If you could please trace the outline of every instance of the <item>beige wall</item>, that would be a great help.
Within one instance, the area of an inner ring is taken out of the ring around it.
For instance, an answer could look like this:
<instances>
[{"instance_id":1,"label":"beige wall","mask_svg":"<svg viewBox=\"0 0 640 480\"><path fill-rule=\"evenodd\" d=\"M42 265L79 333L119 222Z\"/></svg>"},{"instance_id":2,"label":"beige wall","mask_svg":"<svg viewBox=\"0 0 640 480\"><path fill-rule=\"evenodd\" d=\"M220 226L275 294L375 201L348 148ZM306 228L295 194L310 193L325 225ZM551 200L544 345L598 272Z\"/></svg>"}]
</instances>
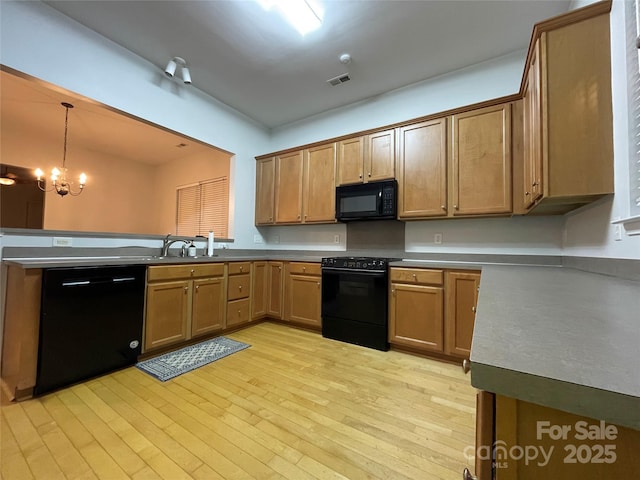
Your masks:
<instances>
[{"instance_id":1,"label":"beige wall","mask_svg":"<svg viewBox=\"0 0 640 480\"><path fill-rule=\"evenodd\" d=\"M70 143L67 154L67 167L75 178L83 170L88 176L87 186L80 197L62 197L52 192L46 193L44 229L151 234L163 234L175 231L175 216L176 186L229 174L229 155L212 148L209 153L190 156L160 165L151 165L76 148ZM32 168L40 167L48 174L54 165L60 165L62 160L62 148L61 139L52 140L27 138L3 128L0 147L2 163Z\"/></svg>"},{"instance_id":2,"label":"beige wall","mask_svg":"<svg viewBox=\"0 0 640 480\"><path fill-rule=\"evenodd\" d=\"M176 227L176 187L192 184L201 181L224 176L229 176L230 160L230 154L213 149L204 153L196 154L162 164L156 171L154 201L157 207L155 214L156 224L159 230L157 233L175 233Z\"/></svg>"}]
</instances>

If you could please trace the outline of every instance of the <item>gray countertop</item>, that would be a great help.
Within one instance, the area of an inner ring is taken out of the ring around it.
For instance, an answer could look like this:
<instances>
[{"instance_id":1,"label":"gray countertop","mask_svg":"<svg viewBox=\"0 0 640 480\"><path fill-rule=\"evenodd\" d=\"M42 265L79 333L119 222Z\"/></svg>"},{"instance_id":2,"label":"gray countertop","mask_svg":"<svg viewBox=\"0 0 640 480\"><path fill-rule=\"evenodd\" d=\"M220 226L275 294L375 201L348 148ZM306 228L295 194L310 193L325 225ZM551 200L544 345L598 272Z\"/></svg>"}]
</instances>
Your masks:
<instances>
[{"instance_id":1,"label":"gray countertop","mask_svg":"<svg viewBox=\"0 0 640 480\"><path fill-rule=\"evenodd\" d=\"M565 268L520 266L484 266L482 273L471 357L472 365L472 383L476 388L640 429L640 372L637 359L640 348L640 282Z\"/></svg>"}]
</instances>

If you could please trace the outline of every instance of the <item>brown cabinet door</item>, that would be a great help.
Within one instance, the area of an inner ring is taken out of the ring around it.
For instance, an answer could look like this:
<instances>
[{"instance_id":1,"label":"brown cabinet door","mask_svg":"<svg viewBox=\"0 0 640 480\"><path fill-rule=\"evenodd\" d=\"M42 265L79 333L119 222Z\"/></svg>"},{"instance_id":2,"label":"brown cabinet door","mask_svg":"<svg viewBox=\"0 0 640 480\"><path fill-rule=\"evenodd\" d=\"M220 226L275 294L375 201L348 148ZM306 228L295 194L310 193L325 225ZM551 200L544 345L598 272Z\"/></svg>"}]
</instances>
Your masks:
<instances>
[{"instance_id":1,"label":"brown cabinet door","mask_svg":"<svg viewBox=\"0 0 640 480\"><path fill-rule=\"evenodd\" d=\"M366 136L365 155L363 177L365 182L382 180L395 178L395 129L383 131Z\"/></svg>"},{"instance_id":2,"label":"brown cabinet door","mask_svg":"<svg viewBox=\"0 0 640 480\"><path fill-rule=\"evenodd\" d=\"M315 147L305 150L304 169L304 214L303 223L324 222L335 222L335 180L336 158L336 144L332 143Z\"/></svg>"},{"instance_id":3,"label":"brown cabinet door","mask_svg":"<svg viewBox=\"0 0 640 480\"><path fill-rule=\"evenodd\" d=\"M225 312L225 306L226 302L224 288L224 277L193 280L192 320L191 335L193 337L217 331L224 328Z\"/></svg>"},{"instance_id":4,"label":"brown cabinet door","mask_svg":"<svg viewBox=\"0 0 640 480\"><path fill-rule=\"evenodd\" d=\"M315 326L321 326L321 278L316 276L293 275L289 275L287 298L288 298L288 320L307 324Z\"/></svg>"},{"instance_id":5,"label":"brown cabinet door","mask_svg":"<svg viewBox=\"0 0 640 480\"><path fill-rule=\"evenodd\" d=\"M268 262L268 296L267 315L272 318L281 319L283 315L282 309L283 303L283 262Z\"/></svg>"},{"instance_id":6,"label":"brown cabinet door","mask_svg":"<svg viewBox=\"0 0 640 480\"><path fill-rule=\"evenodd\" d=\"M188 333L189 305L191 301L191 294L190 281L165 282L147 285L147 297L145 331L145 351L173 344L188 339Z\"/></svg>"},{"instance_id":7,"label":"brown cabinet door","mask_svg":"<svg viewBox=\"0 0 640 480\"><path fill-rule=\"evenodd\" d=\"M445 314L445 353L466 358L470 355L480 277L480 273L468 272L447 272L445 282L446 301Z\"/></svg>"},{"instance_id":8,"label":"brown cabinet door","mask_svg":"<svg viewBox=\"0 0 640 480\"><path fill-rule=\"evenodd\" d=\"M275 223L301 223L302 207L303 171L303 150L298 151L276 157L275 211Z\"/></svg>"},{"instance_id":9,"label":"brown cabinet door","mask_svg":"<svg viewBox=\"0 0 640 480\"><path fill-rule=\"evenodd\" d=\"M399 218L412 218L442 216L447 216L447 163L446 140L446 119L438 119L404 127L399 130L398 214Z\"/></svg>"},{"instance_id":10,"label":"brown cabinet door","mask_svg":"<svg viewBox=\"0 0 640 480\"><path fill-rule=\"evenodd\" d=\"M451 204L453 209L451 213L454 216L510 213L512 209L511 170L511 131L510 104L504 104L466 112L452 117L452 127Z\"/></svg>"},{"instance_id":11,"label":"brown cabinet door","mask_svg":"<svg viewBox=\"0 0 640 480\"><path fill-rule=\"evenodd\" d=\"M274 222L275 186L275 157L256 161L256 193L255 216L255 224L258 225L272 224Z\"/></svg>"},{"instance_id":12,"label":"brown cabinet door","mask_svg":"<svg viewBox=\"0 0 640 480\"><path fill-rule=\"evenodd\" d=\"M527 84L524 94L523 110L524 133L524 153L523 200L524 208L530 208L542 195L542 115L540 45L539 39L532 50L532 55L527 78Z\"/></svg>"},{"instance_id":13,"label":"brown cabinet door","mask_svg":"<svg viewBox=\"0 0 640 480\"><path fill-rule=\"evenodd\" d=\"M365 146L364 137L357 137L338 142L337 150L337 185L363 183L364 144Z\"/></svg>"},{"instance_id":14,"label":"brown cabinet door","mask_svg":"<svg viewBox=\"0 0 640 480\"><path fill-rule=\"evenodd\" d=\"M409 346L419 350L443 352L443 289L438 287L392 283L390 295L389 337L390 343Z\"/></svg>"},{"instance_id":15,"label":"brown cabinet door","mask_svg":"<svg viewBox=\"0 0 640 480\"><path fill-rule=\"evenodd\" d=\"M267 315L268 291L268 263L265 261L252 262L252 289L250 297L251 299L251 319L254 320L262 318Z\"/></svg>"}]
</instances>

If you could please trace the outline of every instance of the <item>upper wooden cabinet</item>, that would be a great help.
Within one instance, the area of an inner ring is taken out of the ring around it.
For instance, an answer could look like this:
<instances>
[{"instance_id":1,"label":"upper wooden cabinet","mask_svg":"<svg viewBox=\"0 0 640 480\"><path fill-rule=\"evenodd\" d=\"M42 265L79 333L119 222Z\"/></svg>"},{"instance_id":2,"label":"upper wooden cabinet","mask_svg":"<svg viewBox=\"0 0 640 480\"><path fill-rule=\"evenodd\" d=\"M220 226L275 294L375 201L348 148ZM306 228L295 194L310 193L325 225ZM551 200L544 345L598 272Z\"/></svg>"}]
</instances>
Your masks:
<instances>
[{"instance_id":1,"label":"upper wooden cabinet","mask_svg":"<svg viewBox=\"0 0 640 480\"><path fill-rule=\"evenodd\" d=\"M506 214L512 212L511 167L511 103L473 110L452 116L451 155L451 168L449 178L450 188L451 216Z\"/></svg>"},{"instance_id":2,"label":"upper wooden cabinet","mask_svg":"<svg viewBox=\"0 0 640 480\"><path fill-rule=\"evenodd\" d=\"M273 157L258 159L256 163L256 206L255 225L314 223L335 223L335 183L336 161L336 143L330 143Z\"/></svg>"},{"instance_id":3,"label":"upper wooden cabinet","mask_svg":"<svg viewBox=\"0 0 640 480\"><path fill-rule=\"evenodd\" d=\"M531 47L524 80L524 119L525 145L524 149L523 192L518 201L522 200L521 208L526 212L530 209L536 213L564 213L614 191L613 176L613 157L609 15L599 5L595 5L589 10L583 9L567 16L565 20L549 26ZM587 17L588 12L596 12L596 16Z\"/></svg>"},{"instance_id":4,"label":"upper wooden cabinet","mask_svg":"<svg viewBox=\"0 0 640 480\"><path fill-rule=\"evenodd\" d=\"M398 218L413 218L447 216L447 120L442 118L403 127L399 129L398 196Z\"/></svg>"},{"instance_id":5,"label":"upper wooden cabinet","mask_svg":"<svg viewBox=\"0 0 640 480\"><path fill-rule=\"evenodd\" d=\"M275 223L300 223L302 219L303 169L303 150L293 152L275 157L276 163L275 202Z\"/></svg>"},{"instance_id":6,"label":"upper wooden cabinet","mask_svg":"<svg viewBox=\"0 0 640 480\"><path fill-rule=\"evenodd\" d=\"M326 223L335 221L335 185L336 143L325 144L304 150L304 158L303 219L303 223Z\"/></svg>"},{"instance_id":7,"label":"upper wooden cabinet","mask_svg":"<svg viewBox=\"0 0 640 480\"><path fill-rule=\"evenodd\" d=\"M364 183L387 179L393 179L395 175L395 129L391 129L349 139L338 142L338 152L337 185Z\"/></svg>"},{"instance_id":8,"label":"upper wooden cabinet","mask_svg":"<svg viewBox=\"0 0 640 480\"><path fill-rule=\"evenodd\" d=\"M275 191L275 178L276 166L275 157L270 157L264 159L258 160L256 164L256 191L255 214L255 225L268 225L274 223Z\"/></svg>"}]
</instances>

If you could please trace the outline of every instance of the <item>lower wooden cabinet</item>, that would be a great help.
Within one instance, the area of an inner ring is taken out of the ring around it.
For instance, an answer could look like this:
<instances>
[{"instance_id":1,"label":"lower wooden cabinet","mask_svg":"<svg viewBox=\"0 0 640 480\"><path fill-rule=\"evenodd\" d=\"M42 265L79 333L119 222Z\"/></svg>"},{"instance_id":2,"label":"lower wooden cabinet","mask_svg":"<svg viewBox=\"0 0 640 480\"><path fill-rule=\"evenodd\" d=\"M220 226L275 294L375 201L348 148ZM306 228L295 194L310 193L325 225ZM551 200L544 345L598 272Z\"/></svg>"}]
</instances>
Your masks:
<instances>
[{"instance_id":1,"label":"lower wooden cabinet","mask_svg":"<svg viewBox=\"0 0 640 480\"><path fill-rule=\"evenodd\" d=\"M631 429L547 407L487 392L479 391L476 412L476 440L475 463L475 475L478 480L537 480L541 478L575 480L591 480L635 478L640 470L640 457L637 452L640 447L640 431Z\"/></svg>"},{"instance_id":2,"label":"lower wooden cabinet","mask_svg":"<svg viewBox=\"0 0 640 480\"><path fill-rule=\"evenodd\" d=\"M283 315L283 296L284 290L283 286L284 280L284 262L270 261L267 266L268 288L267 315L269 317L277 319L282 319Z\"/></svg>"},{"instance_id":3,"label":"lower wooden cabinet","mask_svg":"<svg viewBox=\"0 0 640 480\"><path fill-rule=\"evenodd\" d=\"M321 277L319 264L311 263L292 262L286 265L285 298L285 305L284 320L291 321L316 327L321 327Z\"/></svg>"},{"instance_id":4,"label":"lower wooden cabinet","mask_svg":"<svg viewBox=\"0 0 640 480\"><path fill-rule=\"evenodd\" d=\"M480 280L480 272L448 271L445 274L445 353L450 355L468 358L470 355Z\"/></svg>"},{"instance_id":5,"label":"lower wooden cabinet","mask_svg":"<svg viewBox=\"0 0 640 480\"><path fill-rule=\"evenodd\" d=\"M427 353L432 352L468 359L471 347L480 274L474 271L445 271L437 269L405 268L393 267L390 272L389 307L389 340L391 344Z\"/></svg>"},{"instance_id":6,"label":"lower wooden cabinet","mask_svg":"<svg viewBox=\"0 0 640 480\"><path fill-rule=\"evenodd\" d=\"M196 336L207 334L224 328L225 311L224 264L191 264L185 265L151 266L147 272L147 281L144 351L148 351L178 343Z\"/></svg>"},{"instance_id":7,"label":"lower wooden cabinet","mask_svg":"<svg viewBox=\"0 0 640 480\"><path fill-rule=\"evenodd\" d=\"M443 352L443 288L438 286L414 285L399 283L392 283L390 300L389 339L390 343L404 345L419 349L439 352Z\"/></svg>"},{"instance_id":8,"label":"lower wooden cabinet","mask_svg":"<svg viewBox=\"0 0 640 480\"><path fill-rule=\"evenodd\" d=\"M251 311L250 294L252 282L251 281L251 262L233 262L228 264L227 295L227 308L226 327L236 327L248 323L251 318Z\"/></svg>"}]
</instances>

